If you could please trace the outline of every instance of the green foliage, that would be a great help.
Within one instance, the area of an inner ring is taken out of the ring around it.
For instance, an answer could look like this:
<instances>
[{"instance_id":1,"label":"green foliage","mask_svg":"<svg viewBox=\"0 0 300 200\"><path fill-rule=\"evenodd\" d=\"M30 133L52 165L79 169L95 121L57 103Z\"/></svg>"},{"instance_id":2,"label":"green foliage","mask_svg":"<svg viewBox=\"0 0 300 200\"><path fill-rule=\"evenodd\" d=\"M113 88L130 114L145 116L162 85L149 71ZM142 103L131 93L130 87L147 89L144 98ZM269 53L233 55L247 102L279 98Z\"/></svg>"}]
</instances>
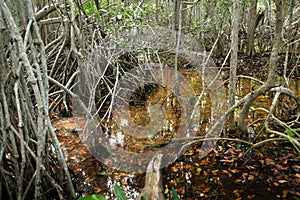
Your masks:
<instances>
[{"instance_id":1,"label":"green foliage","mask_svg":"<svg viewBox=\"0 0 300 200\"><path fill-rule=\"evenodd\" d=\"M116 197L120 200L126 200L127 199L126 195L122 189L119 185L115 184L114 186L114 190Z\"/></svg>"},{"instance_id":2,"label":"green foliage","mask_svg":"<svg viewBox=\"0 0 300 200\"><path fill-rule=\"evenodd\" d=\"M93 194L83 197L82 197L77 200L105 200L107 199L103 196L98 194Z\"/></svg>"},{"instance_id":3,"label":"green foliage","mask_svg":"<svg viewBox=\"0 0 300 200\"><path fill-rule=\"evenodd\" d=\"M88 1L84 5L83 9L87 15L96 17L102 25L102 27L105 27L107 33L112 33L117 32L121 30L129 30L135 27L139 27L143 25L144 19L147 19L147 16L154 13L156 9L153 3L143 3L142 5L138 6L139 3L134 3L130 1L121 1L117 3L113 3L107 0L102 0L100 6L99 10L97 10L95 5L92 1Z\"/></svg>"},{"instance_id":4,"label":"green foliage","mask_svg":"<svg viewBox=\"0 0 300 200\"><path fill-rule=\"evenodd\" d=\"M106 175L106 172L105 171L101 171L101 172L96 173L99 175Z\"/></svg>"},{"instance_id":5,"label":"green foliage","mask_svg":"<svg viewBox=\"0 0 300 200\"><path fill-rule=\"evenodd\" d=\"M141 200L145 200L147 199L143 196L142 195Z\"/></svg>"},{"instance_id":6,"label":"green foliage","mask_svg":"<svg viewBox=\"0 0 300 200\"><path fill-rule=\"evenodd\" d=\"M173 200L180 200L179 196L174 187L172 187L172 196Z\"/></svg>"}]
</instances>

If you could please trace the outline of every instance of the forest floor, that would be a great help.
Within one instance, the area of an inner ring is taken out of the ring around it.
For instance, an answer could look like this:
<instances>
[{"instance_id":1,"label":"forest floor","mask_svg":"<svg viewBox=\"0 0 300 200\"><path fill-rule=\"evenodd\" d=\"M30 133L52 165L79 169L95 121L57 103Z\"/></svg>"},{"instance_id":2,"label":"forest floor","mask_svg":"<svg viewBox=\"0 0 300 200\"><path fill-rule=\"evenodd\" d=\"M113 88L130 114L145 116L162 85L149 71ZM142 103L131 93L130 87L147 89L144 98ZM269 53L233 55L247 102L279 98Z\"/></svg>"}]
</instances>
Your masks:
<instances>
[{"instance_id":1,"label":"forest floor","mask_svg":"<svg viewBox=\"0 0 300 200\"><path fill-rule=\"evenodd\" d=\"M296 151L289 143L274 145L256 150L254 149L245 155L245 145L236 142L220 141L212 151L206 156L200 159L199 154L201 151L200 146L196 144L192 146L174 163L163 169L164 194L170 199L170 193L172 186L176 189L179 195L184 199L190 200L201 199L295 199L300 198L300 156ZM111 195L113 183L119 182L126 193L130 196L135 196L134 191L139 191L143 188L145 180L145 174L128 174L114 170L109 169L91 155L81 141L76 130L78 126L78 120L73 117L64 118L56 117L53 124L70 168L74 173L76 178L75 181L76 188L79 195L84 195L98 193L105 195L110 199L114 198Z\"/></svg>"},{"instance_id":2,"label":"forest floor","mask_svg":"<svg viewBox=\"0 0 300 200\"><path fill-rule=\"evenodd\" d=\"M201 153L201 144L197 143L193 145L180 157L176 161L162 170L163 178L164 193L167 199L171 199L171 191L174 186L181 198L186 200L209 199L286 199L300 200L300 156L290 142L274 143L269 143L256 149L252 149L246 153L249 147L242 143L230 141L218 141L216 146L204 157L199 156ZM74 176L74 183L79 196L97 193L105 196L109 199L114 199L113 190L113 185L118 182L131 200L135 198L144 186L145 178L145 174L130 174L111 169L104 165L90 154L86 147L80 140L79 133L84 124L79 122L85 121L77 117L61 117L56 113L52 117L57 136L60 142L68 164ZM267 59L263 60L260 58L252 58L251 62L245 58L239 60L239 74L245 74L258 77L263 80L267 75L267 71L266 67ZM294 78L299 79L300 75L298 67L293 74ZM278 74L282 73L282 69L279 69ZM263 67L252 67L254 66L265 66ZM222 60L217 63L221 64Z\"/></svg>"}]
</instances>

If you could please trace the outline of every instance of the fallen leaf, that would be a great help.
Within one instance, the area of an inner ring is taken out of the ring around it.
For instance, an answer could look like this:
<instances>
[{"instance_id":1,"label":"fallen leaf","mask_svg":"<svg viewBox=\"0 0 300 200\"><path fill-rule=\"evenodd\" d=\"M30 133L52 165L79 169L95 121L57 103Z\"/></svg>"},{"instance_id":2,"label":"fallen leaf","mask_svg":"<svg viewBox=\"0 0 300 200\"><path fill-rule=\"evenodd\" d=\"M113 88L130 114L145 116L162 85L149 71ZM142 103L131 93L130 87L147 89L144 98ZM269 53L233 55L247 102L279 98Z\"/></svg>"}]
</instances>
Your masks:
<instances>
[{"instance_id":1,"label":"fallen leaf","mask_svg":"<svg viewBox=\"0 0 300 200\"><path fill-rule=\"evenodd\" d=\"M240 170L236 169L227 169L234 174L240 172Z\"/></svg>"},{"instance_id":2,"label":"fallen leaf","mask_svg":"<svg viewBox=\"0 0 300 200\"><path fill-rule=\"evenodd\" d=\"M249 176L248 179L250 181L254 180L254 176Z\"/></svg>"},{"instance_id":3,"label":"fallen leaf","mask_svg":"<svg viewBox=\"0 0 300 200\"><path fill-rule=\"evenodd\" d=\"M99 187L94 187L93 190L94 188L94 193L99 193L103 190Z\"/></svg>"},{"instance_id":4,"label":"fallen leaf","mask_svg":"<svg viewBox=\"0 0 300 200\"><path fill-rule=\"evenodd\" d=\"M287 183L289 181L285 180L280 180L277 182L282 183Z\"/></svg>"},{"instance_id":5,"label":"fallen leaf","mask_svg":"<svg viewBox=\"0 0 300 200\"><path fill-rule=\"evenodd\" d=\"M208 175L209 174L205 171L203 171L203 174L206 178Z\"/></svg>"},{"instance_id":6,"label":"fallen leaf","mask_svg":"<svg viewBox=\"0 0 300 200\"><path fill-rule=\"evenodd\" d=\"M196 169L196 175L199 175L202 169L199 167L197 168Z\"/></svg>"},{"instance_id":7,"label":"fallen leaf","mask_svg":"<svg viewBox=\"0 0 300 200\"><path fill-rule=\"evenodd\" d=\"M208 187L204 189L203 192L206 193L212 188Z\"/></svg>"},{"instance_id":8,"label":"fallen leaf","mask_svg":"<svg viewBox=\"0 0 300 200\"><path fill-rule=\"evenodd\" d=\"M273 185L277 187L279 186L279 183L275 182L273 182Z\"/></svg>"},{"instance_id":9,"label":"fallen leaf","mask_svg":"<svg viewBox=\"0 0 300 200\"><path fill-rule=\"evenodd\" d=\"M255 198L255 194L249 194L247 197L247 199L251 200Z\"/></svg>"},{"instance_id":10,"label":"fallen leaf","mask_svg":"<svg viewBox=\"0 0 300 200\"><path fill-rule=\"evenodd\" d=\"M233 182L237 184L238 184L242 182L242 180L241 179L237 179Z\"/></svg>"},{"instance_id":11,"label":"fallen leaf","mask_svg":"<svg viewBox=\"0 0 300 200\"><path fill-rule=\"evenodd\" d=\"M229 176L227 177L232 177L232 175L229 171L225 170L221 170Z\"/></svg>"},{"instance_id":12,"label":"fallen leaf","mask_svg":"<svg viewBox=\"0 0 300 200\"><path fill-rule=\"evenodd\" d=\"M233 193L238 199L240 196L239 191L240 190L236 189L234 191L233 189Z\"/></svg>"},{"instance_id":13,"label":"fallen leaf","mask_svg":"<svg viewBox=\"0 0 300 200\"><path fill-rule=\"evenodd\" d=\"M212 174L216 176L217 175L219 170L212 170Z\"/></svg>"},{"instance_id":14,"label":"fallen leaf","mask_svg":"<svg viewBox=\"0 0 300 200\"><path fill-rule=\"evenodd\" d=\"M177 167L176 166L174 166L172 167L171 168L173 172L178 172L179 171Z\"/></svg>"},{"instance_id":15,"label":"fallen leaf","mask_svg":"<svg viewBox=\"0 0 300 200\"><path fill-rule=\"evenodd\" d=\"M283 190L282 194L283 192L282 198L286 198L287 194L288 194L289 190Z\"/></svg>"}]
</instances>

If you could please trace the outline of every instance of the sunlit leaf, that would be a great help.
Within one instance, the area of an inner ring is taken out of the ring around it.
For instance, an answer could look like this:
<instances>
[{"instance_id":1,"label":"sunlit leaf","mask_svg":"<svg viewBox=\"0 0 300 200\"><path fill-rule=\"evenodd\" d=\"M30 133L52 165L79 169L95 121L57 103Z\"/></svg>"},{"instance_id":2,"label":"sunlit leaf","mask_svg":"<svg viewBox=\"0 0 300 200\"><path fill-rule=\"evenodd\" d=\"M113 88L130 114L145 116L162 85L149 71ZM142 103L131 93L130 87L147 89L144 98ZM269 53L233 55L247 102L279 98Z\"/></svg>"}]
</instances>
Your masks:
<instances>
[{"instance_id":1,"label":"sunlit leaf","mask_svg":"<svg viewBox=\"0 0 300 200\"><path fill-rule=\"evenodd\" d=\"M229 171L230 171L234 174L240 172L240 170L234 169L229 169Z\"/></svg>"},{"instance_id":2,"label":"sunlit leaf","mask_svg":"<svg viewBox=\"0 0 300 200\"><path fill-rule=\"evenodd\" d=\"M199 175L202 169L199 167L196 169L196 174Z\"/></svg>"},{"instance_id":3,"label":"sunlit leaf","mask_svg":"<svg viewBox=\"0 0 300 200\"><path fill-rule=\"evenodd\" d=\"M178 172L178 168L176 166L172 166L174 167L171 167L172 171L174 172Z\"/></svg>"},{"instance_id":4,"label":"sunlit leaf","mask_svg":"<svg viewBox=\"0 0 300 200\"><path fill-rule=\"evenodd\" d=\"M216 176L219 171L220 170L212 170L212 174Z\"/></svg>"},{"instance_id":5,"label":"sunlit leaf","mask_svg":"<svg viewBox=\"0 0 300 200\"><path fill-rule=\"evenodd\" d=\"M248 179L250 181L254 180L254 176L249 176Z\"/></svg>"},{"instance_id":6,"label":"sunlit leaf","mask_svg":"<svg viewBox=\"0 0 300 200\"><path fill-rule=\"evenodd\" d=\"M170 191L169 190L167 187L164 192L164 194L166 194Z\"/></svg>"},{"instance_id":7,"label":"sunlit leaf","mask_svg":"<svg viewBox=\"0 0 300 200\"><path fill-rule=\"evenodd\" d=\"M105 200L107 199L103 196L98 194L93 194L83 197L82 197L77 200Z\"/></svg>"},{"instance_id":8,"label":"sunlit leaf","mask_svg":"<svg viewBox=\"0 0 300 200\"><path fill-rule=\"evenodd\" d=\"M241 179L237 179L233 182L237 184L241 182L243 181Z\"/></svg>"},{"instance_id":9,"label":"sunlit leaf","mask_svg":"<svg viewBox=\"0 0 300 200\"><path fill-rule=\"evenodd\" d=\"M282 183L287 183L289 181L285 180L280 180L277 182Z\"/></svg>"}]
</instances>

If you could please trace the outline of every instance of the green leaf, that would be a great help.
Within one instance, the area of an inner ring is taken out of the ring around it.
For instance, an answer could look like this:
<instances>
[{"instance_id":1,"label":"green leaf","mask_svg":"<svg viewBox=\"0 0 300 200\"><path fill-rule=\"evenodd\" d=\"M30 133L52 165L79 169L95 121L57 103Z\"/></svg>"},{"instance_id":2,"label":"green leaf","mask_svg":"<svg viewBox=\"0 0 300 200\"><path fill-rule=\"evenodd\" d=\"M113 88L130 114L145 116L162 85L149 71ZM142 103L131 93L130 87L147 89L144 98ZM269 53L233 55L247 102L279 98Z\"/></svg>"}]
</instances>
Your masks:
<instances>
[{"instance_id":1,"label":"green leaf","mask_svg":"<svg viewBox=\"0 0 300 200\"><path fill-rule=\"evenodd\" d=\"M146 197L142 196L141 199L142 200L146 200Z\"/></svg>"},{"instance_id":2,"label":"green leaf","mask_svg":"<svg viewBox=\"0 0 300 200\"><path fill-rule=\"evenodd\" d=\"M105 200L107 199L103 196L98 194L93 194L83 197L82 197L77 200Z\"/></svg>"},{"instance_id":3,"label":"green leaf","mask_svg":"<svg viewBox=\"0 0 300 200\"><path fill-rule=\"evenodd\" d=\"M102 175L106 175L106 172L104 171L100 171L102 172L98 172L97 174Z\"/></svg>"},{"instance_id":4,"label":"green leaf","mask_svg":"<svg viewBox=\"0 0 300 200\"><path fill-rule=\"evenodd\" d=\"M293 137L296 135L292 132L292 130L287 129L286 132L288 136Z\"/></svg>"},{"instance_id":5,"label":"green leaf","mask_svg":"<svg viewBox=\"0 0 300 200\"><path fill-rule=\"evenodd\" d=\"M180 200L179 196L176 191L174 187L172 187L172 196L173 200Z\"/></svg>"},{"instance_id":6,"label":"green leaf","mask_svg":"<svg viewBox=\"0 0 300 200\"><path fill-rule=\"evenodd\" d=\"M114 186L114 190L116 197L120 200L127 200L127 198L124 192L120 186L116 184Z\"/></svg>"}]
</instances>

